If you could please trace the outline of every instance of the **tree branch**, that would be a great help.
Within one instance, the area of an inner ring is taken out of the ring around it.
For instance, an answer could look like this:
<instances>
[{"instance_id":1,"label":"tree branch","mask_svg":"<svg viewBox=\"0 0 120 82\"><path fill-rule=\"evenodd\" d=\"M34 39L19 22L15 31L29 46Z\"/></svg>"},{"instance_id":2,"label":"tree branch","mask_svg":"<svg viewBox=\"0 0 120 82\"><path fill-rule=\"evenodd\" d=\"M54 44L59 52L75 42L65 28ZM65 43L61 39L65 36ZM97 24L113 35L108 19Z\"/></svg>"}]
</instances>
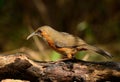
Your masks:
<instances>
[{"instance_id":1,"label":"tree branch","mask_svg":"<svg viewBox=\"0 0 120 82\"><path fill-rule=\"evenodd\" d=\"M99 82L108 81L112 82L119 81L120 79L120 63L110 62L88 62L80 60L73 59L69 60L60 61L56 62L43 62L45 61L36 62L31 60L24 54L20 54L18 55L0 56L0 80L11 78L12 79L16 79L27 80L31 82L74 82L72 81L80 82L84 82L82 81L89 82Z\"/></svg>"}]
</instances>

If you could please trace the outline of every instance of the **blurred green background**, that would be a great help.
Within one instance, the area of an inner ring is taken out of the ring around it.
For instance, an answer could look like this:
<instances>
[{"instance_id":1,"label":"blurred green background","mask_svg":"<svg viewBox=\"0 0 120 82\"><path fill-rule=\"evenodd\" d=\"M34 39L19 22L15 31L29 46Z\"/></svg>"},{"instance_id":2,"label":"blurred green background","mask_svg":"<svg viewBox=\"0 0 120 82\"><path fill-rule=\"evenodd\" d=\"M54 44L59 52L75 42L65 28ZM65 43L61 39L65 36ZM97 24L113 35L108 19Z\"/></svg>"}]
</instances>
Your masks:
<instances>
[{"instance_id":1,"label":"blurred green background","mask_svg":"<svg viewBox=\"0 0 120 82\"><path fill-rule=\"evenodd\" d=\"M39 27L44 25L48 25L52 27L57 30L67 32L76 35L80 37L88 43L92 45L95 45L109 52L113 55L112 61L119 61L120 57L120 0L69 0L0 0L0 54L3 55L7 54L20 53L20 52L25 53L31 56L31 58L38 60L56 60L60 58L60 55L47 46L41 38L34 37L33 39L27 40L26 39L27 36L32 32ZM89 52L81 52L75 55L81 59L95 61L93 60L100 61L105 60L110 61L99 55L98 55L91 53L91 56Z\"/></svg>"}]
</instances>

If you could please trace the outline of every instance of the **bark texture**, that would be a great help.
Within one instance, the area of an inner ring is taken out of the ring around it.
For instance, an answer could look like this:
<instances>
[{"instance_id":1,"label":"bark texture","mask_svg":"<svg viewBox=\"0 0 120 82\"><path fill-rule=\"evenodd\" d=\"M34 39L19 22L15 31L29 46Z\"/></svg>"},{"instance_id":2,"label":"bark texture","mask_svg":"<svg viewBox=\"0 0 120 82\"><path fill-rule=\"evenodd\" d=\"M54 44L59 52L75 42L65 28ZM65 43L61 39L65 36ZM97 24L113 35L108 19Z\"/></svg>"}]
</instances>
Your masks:
<instances>
[{"instance_id":1,"label":"bark texture","mask_svg":"<svg viewBox=\"0 0 120 82\"><path fill-rule=\"evenodd\" d=\"M104 81L112 82L116 82L120 81L120 63L114 62L88 62L80 60L73 59L69 60L60 61L56 62L47 62L43 61L37 62L30 59L25 55L23 54L16 55L2 56L0 56L0 80L7 79L15 79L26 80L32 82L106 82Z\"/></svg>"}]
</instances>

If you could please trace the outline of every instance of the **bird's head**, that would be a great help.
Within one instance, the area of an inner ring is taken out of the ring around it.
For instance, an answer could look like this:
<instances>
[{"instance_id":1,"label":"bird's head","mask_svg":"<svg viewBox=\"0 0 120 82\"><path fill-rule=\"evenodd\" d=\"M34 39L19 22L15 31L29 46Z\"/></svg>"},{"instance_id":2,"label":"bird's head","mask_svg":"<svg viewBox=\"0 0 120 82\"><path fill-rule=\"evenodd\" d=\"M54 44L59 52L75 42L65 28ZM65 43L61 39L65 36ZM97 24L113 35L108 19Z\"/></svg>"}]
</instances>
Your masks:
<instances>
[{"instance_id":1,"label":"bird's head","mask_svg":"<svg viewBox=\"0 0 120 82\"><path fill-rule=\"evenodd\" d=\"M53 31L55 30L49 26L43 26L41 27L40 27L34 32L30 34L27 38L27 40L33 36L36 35L40 37L45 37L42 35L46 33L47 34L51 34L52 30Z\"/></svg>"}]
</instances>

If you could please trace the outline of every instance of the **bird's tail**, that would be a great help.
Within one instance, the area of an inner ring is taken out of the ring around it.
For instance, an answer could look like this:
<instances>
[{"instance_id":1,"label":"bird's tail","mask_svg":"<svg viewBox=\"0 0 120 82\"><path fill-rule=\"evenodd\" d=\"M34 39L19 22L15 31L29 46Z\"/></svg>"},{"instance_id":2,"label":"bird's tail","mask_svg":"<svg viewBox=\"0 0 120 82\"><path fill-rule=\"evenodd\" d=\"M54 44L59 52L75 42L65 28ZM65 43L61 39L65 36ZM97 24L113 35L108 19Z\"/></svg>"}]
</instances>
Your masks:
<instances>
[{"instance_id":1,"label":"bird's tail","mask_svg":"<svg viewBox=\"0 0 120 82\"><path fill-rule=\"evenodd\" d=\"M80 46L76 49L81 50L88 50L93 51L101 55L102 55L107 58L112 58L112 55L109 53L99 48L93 46L87 45L82 45L84 46Z\"/></svg>"},{"instance_id":2,"label":"bird's tail","mask_svg":"<svg viewBox=\"0 0 120 82\"><path fill-rule=\"evenodd\" d=\"M92 46L89 45L88 49L89 48L88 50L90 50L94 51L99 54L102 55L107 58L112 58L112 55L109 53L99 48Z\"/></svg>"}]
</instances>

